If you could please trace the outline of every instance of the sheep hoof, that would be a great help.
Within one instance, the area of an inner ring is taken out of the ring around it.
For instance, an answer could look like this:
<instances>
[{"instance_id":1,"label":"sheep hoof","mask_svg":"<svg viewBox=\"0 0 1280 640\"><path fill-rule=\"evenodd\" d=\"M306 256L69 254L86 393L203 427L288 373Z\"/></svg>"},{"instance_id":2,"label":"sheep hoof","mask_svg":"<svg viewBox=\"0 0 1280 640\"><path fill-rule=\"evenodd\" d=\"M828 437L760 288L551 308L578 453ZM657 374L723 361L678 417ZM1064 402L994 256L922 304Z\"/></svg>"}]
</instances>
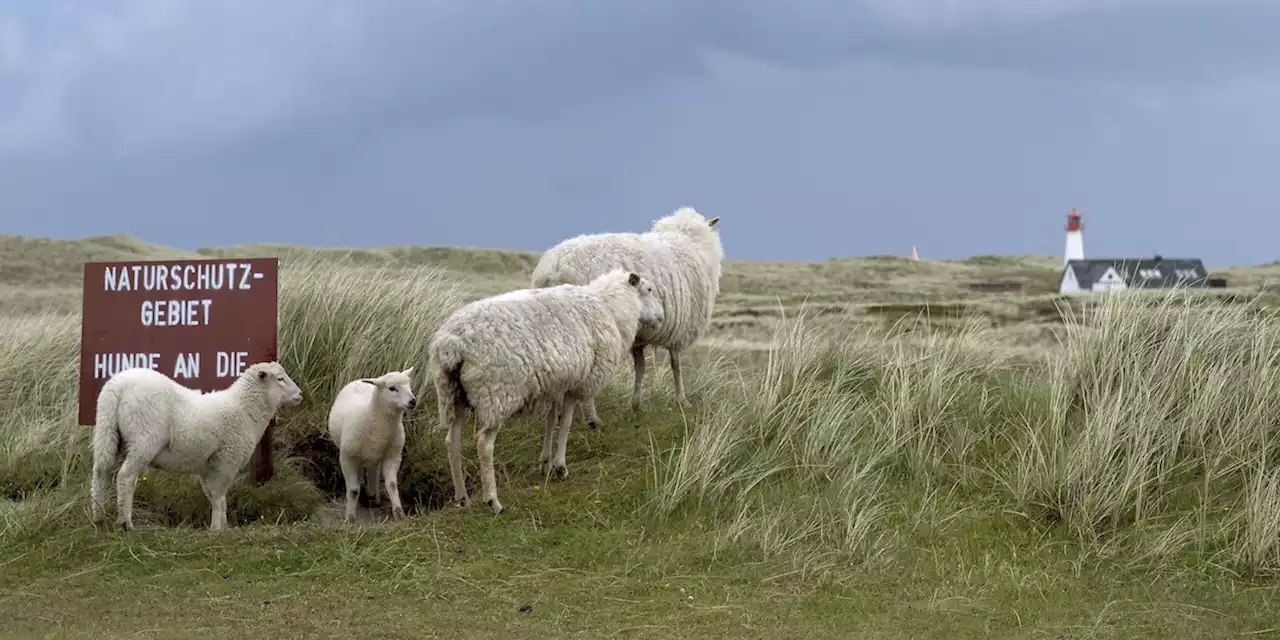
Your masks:
<instances>
[{"instance_id":1,"label":"sheep hoof","mask_svg":"<svg viewBox=\"0 0 1280 640\"><path fill-rule=\"evenodd\" d=\"M457 497L453 500L453 504L457 507L462 508L467 508L469 505L469 499L466 495L461 497Z\"/></svg>"},{"instance_id":2,"label":"sheep hoof","mask_svg":"<svg viewBox=\"0 0 1280 640\"><path fill-rule=\"evenodd\" d=\"M134 531L134 526L132 522L126 521L121 521L117 523L121 531L130 532Z\"/></svg>"},{"instance_id":3,"label":"sheep hoof","mask_svg":"<svg viewBox=\"0 0 1280 640\"><path fill-rule=\"evenodd\" d=\"M402 520L406 518L405 512L401 509L392 509L392 518L395 520Z\"/></svg>"},{"instance_id":4,"label":"sheep hoof","mask_svg":"<svg viewBox=\"0 0 1280 640\"><path fill-rule=\"evenodd\" d=\"M587 423L590 428L594 430L599 428L599 423L595 420L589 420Z\"/></svg>"},{"instance_id":5,"label":"sheep hoof","mask_svg":"<svg viewBox=\"0 0 1280 640\"><path fill-rule=\"evenodd\" d=\"M556 465L553 469L555 475L558 480L564 480L568 478L569 473L566 465L560 464L562 465Z\"/></svg>"},{"instance_id":6,"label":"sheep hoof","mask_svg":"<svg viewBox=\"0 0 1280 640\"><path fill-rule=\"evenodd\" d=\"M487 502L492 514L496 516L502 513L503 507L497 499L489 499Z\"/></svg>"},{"instance_id":7,"label":"sheep hoof","mask_svg":"<svg viewBox=\"0 0 1280 640\"><path fill-rule=\"evenodd\" d=\"M541 458L540 461L540 472L544 477L548 475L549 471L550 460L547 458Z\"/></svg>"}]
</instances>

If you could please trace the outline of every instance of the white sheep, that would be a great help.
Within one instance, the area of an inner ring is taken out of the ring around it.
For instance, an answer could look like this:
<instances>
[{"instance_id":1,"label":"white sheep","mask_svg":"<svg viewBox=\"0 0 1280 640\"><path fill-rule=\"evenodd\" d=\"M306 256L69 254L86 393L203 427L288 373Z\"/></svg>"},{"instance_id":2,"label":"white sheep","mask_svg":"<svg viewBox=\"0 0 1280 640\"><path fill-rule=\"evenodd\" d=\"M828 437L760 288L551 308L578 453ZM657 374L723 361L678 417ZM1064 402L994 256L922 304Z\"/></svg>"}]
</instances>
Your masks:
<instances>
[{"instance_id":1,"label":"white sheep","mask_svg":"<svg viewBox=\"0 0 1280 640\"><path fill-rule=\"evenodd\" d=\"M328 421L330 436L339 449L339 461L345 484L346 497L344 522L354 521L361 482L361 470L367 473L366 489L375 505L380 503L379 473L383 476L386 492L391 502L393 518L401 519L405 517L398 491L397 476L405 445L404 413L414 409L418 403L411 386L412 366L402 371L389 372L377 378L363 378L349 382L338 392L330 411Z\"/></svg>"},{"instance_id":2,"label":"white sheep","mask_svg":"<svg viewBox=\"0 0 1280 640\"><path fill-rule=\"evenodd\" d=\"M301 391L278 362L253 363L225 389L207 393L191 389L150 368L133 368L118 372L105 382L98 395L93 440L93 464L91 488L92 522L101 523L105 512L104 493L121 452L124 460L116 474L118 524L126 531L133 531L132 506L137 477L149 467L196 476L211 505L211 530L220 530L226 526L226 494L239 471L247 464L271 419L281 406L297 406L302 400Z\"/></svg>"},{"instance_id":3,"label":"white sheep","mask_svg":"<svg viewBox=\"0 0 1280 640\"><path fill-rule=\"evenodd\" d=\"M719 287L724 250L715 226L720 218L706 219L693 208L683 207L673 213L655 221L650 231L643 233L608 233L581 235L564 240L544 253L532 274L532 287L546 287L561 284L584 284L602 273L618 268L642 273L654 283L665 312L665 319L656 326L642 325L631 351L635 375L631 403L633 409L639 408L645 371L645 346L652 345L668 350L677 400L683 402L685 398L680 365L680 353L702 336L709 327ZM585 420L591 428L599 426L593 396L581 402Z\"/></svg>"},{"instance_id":4,"label":"white sheep","mask_svg":"<svg viewBox=\"0 0 1280 640\"><path fill-rule=\"evenodd\" d=\"M476 444L481 472L482 495L493 514L501 513L493 467L493 452L496 435L505 422L523 413L547 416L541 460L544 475L554 472L560 479L568 476L564 453L575 403L591 397L604 386L625 357L641 322L660 323L663 313L652 283L635 273L619 269L603 274L586 284L517 290L476 301L457 309L440 327L429 346L441 426L446 430L446 443L455 493L454 503L465 508L469 503L461 466L461 426L469 409L477 420ZM558 447L552 460L551 439L558 423Z\"/></svg>"}]
</instances>

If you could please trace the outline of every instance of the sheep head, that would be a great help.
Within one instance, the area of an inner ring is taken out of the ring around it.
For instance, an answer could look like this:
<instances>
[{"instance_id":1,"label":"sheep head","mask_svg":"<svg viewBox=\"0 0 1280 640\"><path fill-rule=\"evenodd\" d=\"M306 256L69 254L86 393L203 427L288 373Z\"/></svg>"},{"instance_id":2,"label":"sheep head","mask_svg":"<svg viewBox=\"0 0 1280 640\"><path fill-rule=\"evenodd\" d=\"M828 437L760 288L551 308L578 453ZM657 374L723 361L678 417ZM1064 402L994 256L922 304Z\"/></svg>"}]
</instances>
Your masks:
<instances>
[{"instance_id":1,"label":"sheep head","mask_svg":"<svg viewBox=\"0 0 1280 640\"><path fill-rule=\"evenodd\" d=\"M415 367L410 367L402 371L389 372L377 378L362 378L361 381L374 386L377 400L402 412L412 410L417 406L417 400L412 389L411 375Z\"/></svg>"},{"instance_id":2,"label":"sheep head","mask_svg":"<svg viewBox=\"0 0 1280 640\"><path fill-rule=\"evenodd\" d=\"M302 393L297 385L278 362L273 361L253 364L245 372L246 376L265 386L269 396L275 405L291 407L298 406L303 398Z\"/></svg>"},{"instance_id":3,"label":"sheep head","mask_svg":"<svg viewBox=\"0 0 1280 640\"><path fill-rule=\"evenodd\" d=\"M638 290L641 302L641 313L639 319L640 324L650 326L659 326L664 320L664 308L660 299L657 294L654 283L633 272L628 274L628 284Z\"/></svg>"}]
</instances>

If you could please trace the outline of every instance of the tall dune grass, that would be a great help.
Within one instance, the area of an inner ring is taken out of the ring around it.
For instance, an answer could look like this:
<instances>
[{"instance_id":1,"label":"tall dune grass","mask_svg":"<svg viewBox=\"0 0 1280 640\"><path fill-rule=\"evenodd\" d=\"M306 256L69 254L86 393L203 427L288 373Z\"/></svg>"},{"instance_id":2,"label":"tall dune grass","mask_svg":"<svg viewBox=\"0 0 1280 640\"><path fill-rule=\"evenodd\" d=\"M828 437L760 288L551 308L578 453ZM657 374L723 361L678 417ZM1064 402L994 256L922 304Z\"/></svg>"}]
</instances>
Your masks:
<instances>
[{"instance_id":1,"label":"tall dune grass","mask_svg":"<svg viewBox=\"0 0 1280 640\"><path fill-rule=\"evenodd\" d=\"M69 474L84 468L87 457L85 433L75 425L78 391L80 320L76 315L38 315L0 319L0 498L17 499L60 484Z\"/></svg>"},{"instance_id":2,"label":"tall dune grass","mask_svg":"<svg viewBox=\"0 0 1280 640\"><path fill-rule=\"evenodd\" d=\"M1193 305L1197 298L1176 292L1153 300L1142 296L1118 296L1088 309L1084 326L1074 326L1045 376L1043 413L1020 421L1006 477L1016 502L1042 519L1061 522L1075 535L1090 542L1102 542L1124 533L1141 541L1146 552L1162 556L1192 551L1245 570L1270 572L1280 569L1280 507L1273 472L1280 449L1277 440L1280 411L1280 326L1250 306Z\"/></svg>"},{"instance_id":3,"label":"tall dune grass","mask_svg":"<svg viewBox=\"0 0 1280 640\"><path fill-rule=\"evenodd\" d=\"M1014 513L1036 530L1060 533L1100 552L1123 547L1148 560L1186 556L1252 573L1280 571L1280 484L1277 404L1280 400L1280 327L1248 306L1193 305L1194 293L1175 291L1155 295L1113 295L1086 305L1061 329L1061 344L1033 362L1009 357L996 334L975 324L950 337L900 328L887 336L808 328L802 316L778 333L763 369L749 375L717 377L686 437L658 461L651 505L659 517L691 512L717 515L726 542L755 544L767 554L800 547L855 552L870 560L966 521L998 520Z\"/></svg>"}]
</instances>

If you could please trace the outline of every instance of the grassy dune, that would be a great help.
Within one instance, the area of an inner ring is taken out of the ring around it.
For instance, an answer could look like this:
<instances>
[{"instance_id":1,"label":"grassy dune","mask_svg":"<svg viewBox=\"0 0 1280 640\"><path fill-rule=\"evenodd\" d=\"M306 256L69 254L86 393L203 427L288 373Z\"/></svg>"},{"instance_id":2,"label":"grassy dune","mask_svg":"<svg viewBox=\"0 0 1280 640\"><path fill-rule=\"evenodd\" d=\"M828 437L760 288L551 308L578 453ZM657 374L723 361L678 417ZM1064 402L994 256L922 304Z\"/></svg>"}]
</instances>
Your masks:
<instances>
[{"instance_id":1,"label":"grassy dune","mask_svg":"<svg viewBox=\"0 0 1280 640\"><path fill-rule=\"evenodd\" d=\"M530 419L509 424L498 437L495 461L505 513L441 508L451 491L431 387L421 381L400 482L410 520L341 525L336 451L325 435L327 405L342 382L425 361L426 340L445 315L465 300L524 285L537 255L480 249L398 248L344 251L258 245L183 253L120 237L61 242L0 236L7 259L0 271L0 589L0 634L15 637L230 637L261 629L278 636L476 637L1251 637L1277 633L1280 560L1280 328L1270 312L1269 266L1228 271L1242 286L1223 293L1156 292L1064 301L1053 295L1057 261L1036 257L917 263L887 256L789 264L729 262L712 333L686 362L687 405L674 403L665 356L653 366L642 412L627 409L631 371L621 372L598 403L603 429L571 432L567 481L548 480L538 473L541 426ZM280 417L276 479L261 488L242 481L228 499L231 530L208 534L208 505L193 481L156 471L139 483L133 536L88 526L88 430L75 424L80 262L157 255L281 255L281 356L308 400ZM477 485L473 438L462 448L470 485Z\"/></svg>"}]
</instances>

